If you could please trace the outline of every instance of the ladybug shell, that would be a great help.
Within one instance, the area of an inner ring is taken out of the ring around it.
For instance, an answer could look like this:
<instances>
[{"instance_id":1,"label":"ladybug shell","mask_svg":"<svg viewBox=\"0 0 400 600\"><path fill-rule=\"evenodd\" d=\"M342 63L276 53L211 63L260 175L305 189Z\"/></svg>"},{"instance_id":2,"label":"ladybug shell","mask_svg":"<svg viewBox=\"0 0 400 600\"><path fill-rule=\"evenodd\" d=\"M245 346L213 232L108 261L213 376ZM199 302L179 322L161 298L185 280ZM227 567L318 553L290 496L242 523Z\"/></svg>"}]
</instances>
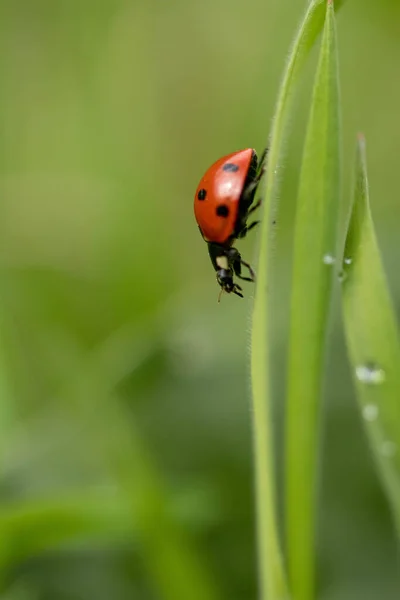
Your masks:
<instances>
[{"instance_id":1,"label":"ladybug shell","mask_svg":"<svg viewBox=\"0 0 400 600\"><path fill-rule=\"evenodd\" d=\"M206 172L199 184L195 194L194 207L195 217L203 236L206 241L221 244L228 242L229 238L234 234L238 216L241 196L245 186L246 180L255 151L250 148L224 156L214 163Z\"/></svg>"}]
</instances>

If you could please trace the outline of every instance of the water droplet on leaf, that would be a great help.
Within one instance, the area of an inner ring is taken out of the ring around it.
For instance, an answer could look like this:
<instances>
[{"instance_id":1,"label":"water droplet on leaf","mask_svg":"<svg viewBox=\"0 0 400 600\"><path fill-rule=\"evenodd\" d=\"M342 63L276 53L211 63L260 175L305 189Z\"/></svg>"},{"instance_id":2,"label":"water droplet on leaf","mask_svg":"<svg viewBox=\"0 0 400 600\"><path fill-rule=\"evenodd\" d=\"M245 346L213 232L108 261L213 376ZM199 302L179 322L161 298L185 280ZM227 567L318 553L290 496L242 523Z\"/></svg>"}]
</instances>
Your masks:
<instances>
[{"instance_id":1,"label":"water droplet on leaf","mask_svg":"<svg viewBox=\"0 0 400 600\"><path fill-rule=\"evenodd\" d=\"M324 264L331 265L335 263L335 257L330 254L326 254L323 256L323 260Z\"/></svg>"},{"instance_id":2,"label":"water droplet on leaf","mask_svg":"<svg viewBox=\"0 0 400 600\"><path fill-rule=\"evenodd\" d=\"M365 420L371 422L376 420L378 416L379 412L378 408L376 405L372 404L368 404L364 406L362 410L362 414Z\"/></svg>"},{"instance_id":3,"label":"water droplet on leaf","mask_svg":"<svg viewBox=\"0 0 400 600\"><path fill-rule=\"evenodd\" d=\"M373 363L365 363L367 364L360 365L356 367L356 375L358 380L369 385L376 385L380 384L384 382L386 377L384 370L377 365Z\"/></svg>"}]
</instances>

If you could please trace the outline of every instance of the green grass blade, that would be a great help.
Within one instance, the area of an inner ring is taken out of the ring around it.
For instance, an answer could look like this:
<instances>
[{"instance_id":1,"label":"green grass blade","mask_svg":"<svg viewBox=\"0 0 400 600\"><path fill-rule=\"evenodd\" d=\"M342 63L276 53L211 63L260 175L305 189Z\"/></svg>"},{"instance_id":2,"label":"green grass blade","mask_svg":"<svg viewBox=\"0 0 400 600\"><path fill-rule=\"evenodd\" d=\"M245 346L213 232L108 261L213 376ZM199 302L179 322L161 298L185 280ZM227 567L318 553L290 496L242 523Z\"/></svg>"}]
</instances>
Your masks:
<instances>
[{"instance_id":1,"label":"green grass blade","mask_svg":"<svg viewBox=\"0 0 400 600\"><path fill-rule=\"evenodd\" d=\"M357 152L353 208L346 240L343 267L343 281L342 300L344 323L349 356L356 385L359 404L370 442L395 518L398 532L400 535L400 343L397 324L377 242L370 211L365 148L365 140L360 135Z\"/></svg>"},{"instance_id":2,"label":"green grass blade","mask_svg":"<svg viewBox=\"0 0 400 600\"><path fill-rule=\"evenodd\" d=\"M288 363L286 434L286 514L289 578L293 595L296 600L311 600L314 596L314 557L315 553L316 473L319 431L319 419L324 363L324 351L332 289L337 242L340 189L340 120L338 72L335 21L333 3L328 1L325 25L315 81L301 169L295 230Z\"/></svg>"},{"instance_id":3,"label":"green grass blade","mask_svg":"<svg viewBox=\"0 0 400 600\"><path fill-rule=\"evenodd\" d=\"M272 403L269 380L269 323L268 307L269 263L269 235L278 185L277 169L283 153L285 137L291 110L291 101L310 52L324 24L326 0L311 0L290 53L278 97L271 135L267 172L267 184L263 201L263 218L261 230L258 266L258 282L255 296L252 329L252 345L251 368L253 405L255 467L259 564L261 595L262 600L281 600L289 597L282 563L275 509L275 486L273 468L272 436L270 417ZM343 0L337 2L336 9L343 4Z\"/></svg>"},{"instance_id":4,"label":"green grass blade","mask_svg":"<svg viewBox=\"0 0 400 600\"><path fill-rule=\"evenodd\" d=\"M92 441L110 470L123 501L130 511L131 527L127 526L128 530L135 527L137 544L152 587L163 600L219 600L221 596L218 584L208 567L208 563L198 551L197 545L170 509L171 503L167 483L152 457L146 441L125 410L123 401L114 390L117 381L118 369L108 363L110 349L119 354L118 344L126 348L126 340L123 336L100 347L81 365L82 372L77 372L65 391L66 403L71 407L75 402L85 406L86 414L80 409L81 420L89 418L95 431Z\"/></svg>"},{"instance_id":5,"label":"green grass blade","mask_svg":"<svg viewBox=\"0 0 400 600\"><path fill-rule=\"evenodd\" d=\"M83 493L74 497L65 497L24 502L3 506L0 516L0 524L3 542L0 555L0 564L2 570L44 552L84 540L100 542L107 544L129 540L133 539L136 535L137 524L133 525L129 519L129 509L117 498L107 498L95 493Z\"/></svg>"}]
</instances>

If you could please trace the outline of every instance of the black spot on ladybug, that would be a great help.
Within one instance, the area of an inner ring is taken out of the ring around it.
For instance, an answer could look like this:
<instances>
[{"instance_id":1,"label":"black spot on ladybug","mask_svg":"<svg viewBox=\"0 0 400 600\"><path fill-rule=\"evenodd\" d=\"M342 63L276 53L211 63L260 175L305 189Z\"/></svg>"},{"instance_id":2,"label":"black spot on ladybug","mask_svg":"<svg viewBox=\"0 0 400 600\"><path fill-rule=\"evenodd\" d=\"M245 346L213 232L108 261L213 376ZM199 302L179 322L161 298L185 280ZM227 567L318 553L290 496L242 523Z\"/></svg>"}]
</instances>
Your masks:
<instances>
[{"instance_id":1,"label":"black spot on ladybug","mask_svg":"<svg viewBox=\"0 0 400 600\"><path fill-rule=\"evenodd\" d=\"M207 193L208 192L204 189L200 189L197 196L198 200L205 200Z\"/></svg>"},{"instance_id":2,"label":"black spot on ladybug","mask_svg":"<svg viewBox=\"0 0 400 600\"><path fill-rule=\"evenodd\" d=\"M229 214L229 208L228 206L224 204L219 204L216 210L217 217L218 216L226 218Z\"/></svg>"},{"instance_id":3,"label":"black spot on ladybug","mask_svg":"<svg viewBox=\"0 0 400 600\"><path fill-rule=\"evenodd\" d=\"M229 172L236 172L239 170L239 166L233 163L227 163L223 165L222 170Z\"/></svg>"}]
</instances>

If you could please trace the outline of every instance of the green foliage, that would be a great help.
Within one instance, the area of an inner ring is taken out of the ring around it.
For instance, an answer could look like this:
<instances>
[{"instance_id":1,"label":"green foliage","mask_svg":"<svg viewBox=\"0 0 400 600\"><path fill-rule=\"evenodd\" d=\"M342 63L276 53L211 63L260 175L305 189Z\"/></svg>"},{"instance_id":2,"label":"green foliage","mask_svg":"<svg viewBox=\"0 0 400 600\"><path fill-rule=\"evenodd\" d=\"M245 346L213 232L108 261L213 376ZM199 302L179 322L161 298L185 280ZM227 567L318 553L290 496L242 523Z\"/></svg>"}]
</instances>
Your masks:
<instances>
[{"instance_id":1,"label":"green foliage","mask_svg":"<svg viewBox=\"0 0 400 600\"><path fill-rule=\"evenodd\" d=\"M263 147L271 119L273 125L256 304L260 328L253 331L253 340L268 335L268 350L258 345L258 396L268 392L269 405L255 407L256 427L262 428L263 409L272 414L257 456L268 477L281 476L281 452L269 452L271 428L279 441L288 314L279 284L290 276L292 198L296 198L304 120L309 112L299 82L308 76L306 64L325 20L325 0L310 2L289 56L274 115L273 103L289 45L306 0L253 1L251 8L238 0L197 3L132 3L121 0L56 2L49 0L4 0L0 5L1 58L0 137L0 380L2 449L0 491L0 531L1 597L8 600L115 600L212 599L247 600L258 597L252 477L251 416L248 409L246 303L229 297L217 305L218 288L193 216L192 200L197 181L217 156L245 147ZM371 600L398 597L397 568L389 513L366 451L336 319L329 341L332 350L326 389L328 397L317 576L321 600ZM345 160L355 128L364 127L370 141L372 175L380 194L373 211L396 307L399 298L397 250L398 246L397 155L393 145L399 134L400 81L392 77L398 65L400 42L396 27L400 6L392 0L347 2L340 21ZM268 482L269 549L278 551L260 558L264 593L269 569L286 595L276 520L280 505L279 485ZM272 278L269 241L271 223L277 213L278 245ZM263 322L266 299L261 295L267 284L280 299ZM251 235L237 245L247 258L252 241ZM279 381L273 395L269 393L271 375ZM244 285L246 298L253 286Z\"/></svg>"},{"instance_id":2,"label":"green foliage","mask_svg":"<svg viewBox=\"0 0 400 600\"><path fill-rule=\"evenodd\" d=\"M370 210L365 144L364 136L359 136L355 169L352 209L343 257L342 288L343 312L348 349L362 417L365 423L370 442L393 512L398 532L400 532L400 402L400 343L396 318L387 283Z\"/></svg>"},{"instance_id":3,"label":"green foliage","mask_svg":"<svg viewBox=\"0 0 400 600\"><path fill-rule=\"evenodd\" d=\"M292 99L307 57L324 22L325 2L317 0L310 3L289 57L285 75L282 82L274 118L268 157L267 184L264 200L263 218L258 267L258 280L254 306L252 333L252 378L257 500L261 585L265 598L285 598L287 594L281 561L276 522L272 449L271 408L268 347L270 342L268 316L269 234L277 190L278 166L282 153ZM315 222L315 228L323 227L321 238L329 233L330 239L337 219L332 219L336 203L332 202L338 189L336 149L338 145L338 119L330 116L338 111L338 98L334 96L336 81L336 64L332 56L336 52L331 29L325 36L320 69L315 93L314 108L322 114L312 115L307 151L310 156L303 166L303 197L306 193L313 213L316 196L322 207L327 198L327 191L331 201L325 212L320 210L320 221ZM308 257L306 244L299 240L295 255L303 262ZM316 183L312 166L316 155L320 163L318 188L306 189ZM312 275L321 275L322 259L312 273L311 260L307 260ZM303 217L307 238L310 225L310 213ZM303 272L295 274L297 284L303 286ZM298 340L293 342L293 352L298 352ZM303 374L298 372L296 379L300 385ZM314 370L319 371L320 364L314 364ZM325 296L325 303L330 294L327 289ZM332 223L329 232L326 223ZM325 184L323 180L325 176L329 177ZM330 163L325 167L326 157ZM322 248L311 248L322 252ZM318 198L322 188L324 193ZM324 241L331 244L331 239Z\"/></svg>"},{"instance_id":4,"label":"green foliage","mask_svg":"<svg viewBox=\"0 0 400 600\"><path fill-rule=\"evenodd\" d=\"M316 475L319 453L321 400L329 311L331 300L336 258L339 206L341 191L340 169L341 159L341 136L337 53L333 3L329 3L328 7L318 66L315 80L301 168L294 239L294 261L292 282L289 347L288 354L286 422L286 514L288 565L292 594L298 600L306 600L314 597L314 582L316 499Z\"/></svg>"}]
</instances>

